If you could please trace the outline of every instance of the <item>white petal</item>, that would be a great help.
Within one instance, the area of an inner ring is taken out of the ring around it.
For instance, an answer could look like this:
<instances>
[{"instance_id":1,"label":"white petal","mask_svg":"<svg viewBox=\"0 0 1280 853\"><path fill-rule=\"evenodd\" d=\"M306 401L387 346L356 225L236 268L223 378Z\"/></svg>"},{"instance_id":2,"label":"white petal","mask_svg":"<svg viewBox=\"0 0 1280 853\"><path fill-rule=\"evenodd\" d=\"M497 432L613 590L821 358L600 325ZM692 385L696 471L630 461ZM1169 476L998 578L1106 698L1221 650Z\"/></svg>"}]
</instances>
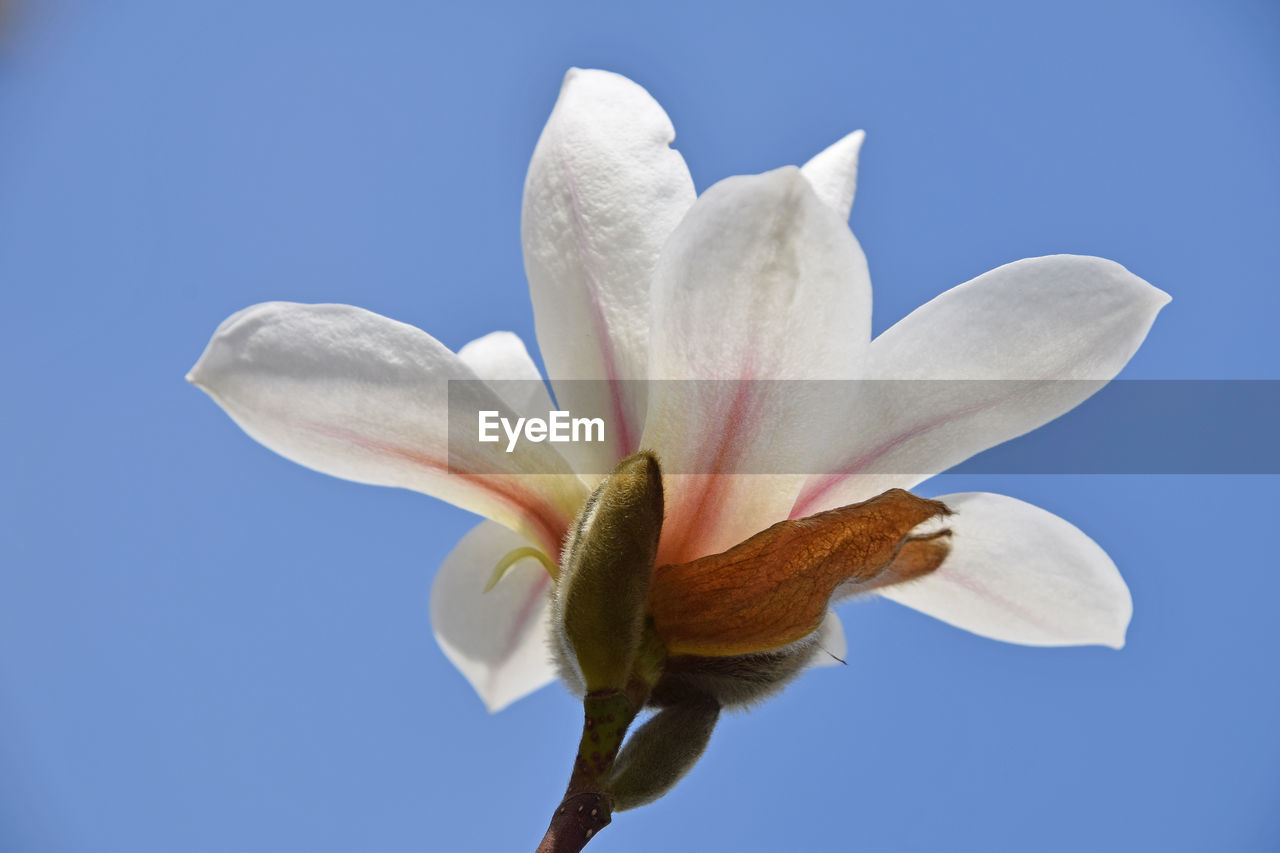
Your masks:
<instances>
[{"instance_id":1,"label":"white petal","mask_svg":"<svg viewBox=\"0 0 1280 853\"><path fill-rule=\"evenodd\" d=\"M445 559L432 584L430 609L433 632L443 652L470 682L492 713L554 680L555 671L547 645L550 578L540 562L530 557L514 564L492 590L483 591L499 561L512 550L532 546L529 541L502 526L486 521L473 528Z\"/></svg>"},{"instance_id":2,"label":"white petal","mask_svg":"<svg viewBox=\"0 0 1280 853\"><path fill-rule=\"evenodd\" d=\"M1049 512L1011 497L986 493L960 493L938 497L956 512L946 523L953 530L952 551L938 570L919 580L882 589L881 595L969 631L1006 642L1040 646L1099 644L1122 648L1133 607L1129 591L1113 562L1101 548L1072 524Z\"/></svg>"},{"instance_id":3,"label":"white petal","mask_svg":"<svg viewBox=\"0 0 1280 853\"><path fill-rule=\"evenodd\" d=\"M606 473L618 459L636 450L643 417L643 384L567 383L563 380L642 380L646 375L650 281L661 247L694 201L695 190L682 156L670 147L675 131L663 110L642 87L619 75L602 71L572 69L566 76L557 104L538 142L526 179L522 223L525 264L533 301L539 345L558 400L576 416L605 417L613 427L602 444L580 444L576 451L591 456L578 461L579 470Z\"/></svg>"},{"instance_id":4,"label":"white petal","mask_svg":"<svg viewBox=\"0 0 1280 853\"><path fill-rule=\"evenodd\" d=\"M797 517L866 499L893 487L908 488L990 447L1030 431L1074 408L1117 374L1138 348L1168 296L1112 261L1089 257L1061 255L1024 260L1005 265L944 293L905 318L871 342L867 377L876 381L858 384L859 402L844 433L851 439L819 474L809 480L791 515Z\"/></svg>"},{"instance_id":5,"label":"white petal","mask_svg":"<svg viewBox=\"0 0 1280 853\"><path fill-rule=\"evenodd\" d=\"M860 130L847 135L812 158L801 169L803 175L810 182L819 198L836 212L844 220L848 219L855 195L859 153L866 134Z\"/></svg>"},{"instance_id":6,"label":"white petal","mask_svg":"<svg viewBox=\"0 0 1280 853\"><path fill-rule=\"evenodd\" d=\"M539 372L521 339L512 332L496 331L467 343L458 352L458 358L471 369L476 376L487 381L490 386L513 410L522 415L545 418L555 407Z\"/></svg>"},{"instance_id":7,"label":"white petal","mask_svg":"<svg viewBox=\"0 0 1280 853\"><path fill-rule=\"evenodd\" d=\"M834 610L829 610L820 626L818 642L819 650L815 655L810 665L812 667L821 667L839 665L844 663L847 657L847 641L841 620Z\"/></svg>"},{"instance_id":8,"label":"white petal","mask_svg":"<svg viewBox=\"0 0 1280 853\"><path fill-rule=\"evenodd\" d=\"M865 258L847 226L819 200L797 168L789 167L761 175L730 178L708 189L669 240L655 274L649 375L656 380L780 380L843 379L858 375L869 339L870 287ZM815 441L827 440L835 420L829 387L809 382L658 382L650 384L650 405L643 442L679 480L670 480L662 561L682 561L725 549L784 517L802 480L793 473L808 471ZM779 476L752 476L769 471Z\"/></svg>"},{"instance_id":9,"label":"white petal","mask_svg":"<svg viewBox=\"0 0 1280 853\"><path fill-rule=\"evenodd\" d=\"M496 331L466 343L456 354L478 377L488 380L520 380L541 381L541 376L525 345L518 335L504 331Z\"/></svg>"},{"instance_id":10,"label":"white petal","mask_svg":"<svg viewBox=\"0 0 1280 853\"><path fill-rule=\"evenodd\" d=\"M502 403L455 354L421 330L351 306L263 303L234 314L219 327L188 379L206 391L250 436L293 461L328 474L365 483L402 487L425 492L519 530L554 552L577 507L587 495L564 461L546 444L521 443L513 454L503 452L502 443L485 445L455 440L450 457L449 379L468 380L453 401L459 408L502 410ZM453 429L470 429L455 412Z\"/></svg>"}]
</instances>

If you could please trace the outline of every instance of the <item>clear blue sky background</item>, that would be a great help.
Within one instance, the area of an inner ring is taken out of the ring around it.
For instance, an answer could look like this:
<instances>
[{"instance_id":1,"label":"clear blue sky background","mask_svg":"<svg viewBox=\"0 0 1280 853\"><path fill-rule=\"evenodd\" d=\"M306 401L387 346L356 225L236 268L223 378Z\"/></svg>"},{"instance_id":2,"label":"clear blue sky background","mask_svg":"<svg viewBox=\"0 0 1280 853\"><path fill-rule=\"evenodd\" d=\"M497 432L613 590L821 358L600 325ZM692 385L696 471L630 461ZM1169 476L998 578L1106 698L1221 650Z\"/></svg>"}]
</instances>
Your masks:
<instances>
[{"instance_id":1,"label":"clear blue sky background","mask_svg":"<svg viewBox=\"0 0 1280 853\"><path fill-rule=\"evenodd\" d=\"M483 851L531 849L563 787L580 721L573 700L553 686L492 718L434 645L425 607L432 572L474 518L418 494L352 485L304 470L255 445L183 377L219 321L242 306L269 299L351 302L427 329L453 348L494 328L534 337L517 236L523 171L568 65L607 67L638 79L666 106L700 190L724 176L799 162L851 129L868 130L853 226L871 259L877 331L944 289L1009 260L1060 251L1114 258L1175 297L1125 375L1146 378L1277 378L1280 192L1280 10L1274 2L582 3L19 2L0 33L0 337L4 366L0 594L0 849L26 851ZM811 673L775 702L723 721L702 764L666 801L619 817L591 848L604 851L965 850L1260 850L1280 847L1280 581L1275 554L1276 477L996 476L934 480L925 493L981 488L1016 495L1067 516L1109 550L1131 585L1136 607L1127 649L1025 649L976 638L884 601L845 608L850 665Z\"/></svg>"}]
</instances>

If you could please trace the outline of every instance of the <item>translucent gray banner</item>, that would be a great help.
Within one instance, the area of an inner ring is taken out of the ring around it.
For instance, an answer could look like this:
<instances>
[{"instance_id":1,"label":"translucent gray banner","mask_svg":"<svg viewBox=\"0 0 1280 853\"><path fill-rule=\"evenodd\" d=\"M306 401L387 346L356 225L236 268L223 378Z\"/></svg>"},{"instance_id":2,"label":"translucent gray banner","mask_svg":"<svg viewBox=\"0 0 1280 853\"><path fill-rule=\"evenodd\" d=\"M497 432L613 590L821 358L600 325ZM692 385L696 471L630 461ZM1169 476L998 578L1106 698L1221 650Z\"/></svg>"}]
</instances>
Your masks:
<instances>
[{"instance_id":1,"label":"translucent gray banner","mask_svg":"<svg viewBox=\"0 0 1280 853\"><path fill-rule=\"evenodd\" d=\"M643 446L658 451L667 474L877 475L911 477L947 471L984 474L1280 474L1280 380L901 380L748 380L557 381L554 401L541 381L449 381L449 466L458 474L605 474L614 460Z\"/></svg>"}]
</instances>

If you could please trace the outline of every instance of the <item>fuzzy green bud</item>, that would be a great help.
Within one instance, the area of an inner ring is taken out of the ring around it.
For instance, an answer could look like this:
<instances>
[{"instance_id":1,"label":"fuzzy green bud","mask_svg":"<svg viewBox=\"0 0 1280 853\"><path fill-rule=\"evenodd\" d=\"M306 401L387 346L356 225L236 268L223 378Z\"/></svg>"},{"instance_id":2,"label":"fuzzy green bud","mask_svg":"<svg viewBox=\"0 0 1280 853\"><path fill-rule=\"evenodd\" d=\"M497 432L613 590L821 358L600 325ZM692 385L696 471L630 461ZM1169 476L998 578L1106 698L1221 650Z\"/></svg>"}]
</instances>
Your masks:
<instances>
[{"instance_id":1,"label":"fuzzy green bud","mask_svg":"<svg viewBox=\"0 0 1280 853\"><path fill-rule=\"evenodd\" d=\"M663 708L632 734L614 763L612 774L606 786L618 811L625 810L647 804L661 797L687 773L702 755L719 715L720 708L712 701L696 701Z\"/></svg>"},{"instance_id":2,"label":"fuzzy green bud","mask_svg":"<svg viewBox=\"0 0 1280 853\"><path fill-rule=\"evenodd\" d=\"M625 689L631 675L644 634L646 605L663 517L663 494L660 467L652 453L640 452L621 461L590 497L576 519L562 556L554 603L561 653L571 655L588 692Z\"/></svg>"}]
</instances>

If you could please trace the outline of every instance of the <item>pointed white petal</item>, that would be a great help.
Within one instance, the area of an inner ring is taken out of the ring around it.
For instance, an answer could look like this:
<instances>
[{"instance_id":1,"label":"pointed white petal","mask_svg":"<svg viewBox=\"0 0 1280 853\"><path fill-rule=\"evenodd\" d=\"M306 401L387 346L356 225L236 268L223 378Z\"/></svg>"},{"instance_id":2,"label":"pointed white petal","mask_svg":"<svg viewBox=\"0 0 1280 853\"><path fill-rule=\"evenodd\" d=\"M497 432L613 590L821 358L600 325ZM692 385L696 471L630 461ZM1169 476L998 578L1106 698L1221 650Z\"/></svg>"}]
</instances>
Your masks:
<instances>
[{"instance_id":1,"label":"pointed white petal","mask_svg":"<svg viewBox=\"0 0 1280 853\"><path fill-rule=\"evenodd\" d=\"M452 402L461 408L502 410L501 402L456 355L423 331L352 306L266 303L237 312L219 327L188 379L208 393L249 435L276 452L312 469L359 482L408 488L436 496L521 531L553 552L586 493L580 481L549 445L522 442L514 453L504 453L501 444L484 445L455 441L450 455L450 428L468 430L476 427L449 421L449 379L469 380Z\"/></svg>"},{"instance_id":2,"label":"pointed white petal","mask_svg":"<svg viewBox=\"0 0 1280 853\"><path fill-rule=\"evenodd\" d=\"M545 418L555 407L539 372L521 339L512 332L496 331L467 343L458 352L458 358L472 370L476 376L487 381L497 394L520 415Z\"/></svg>"},{"instance_id":3,"label":"pointed white petal","mask_svg":"<svg viewBox=\"0 0 1280 853\"><path fill-rule=\"evenodd\" d=\"M445 559L432 584L430 609L433 632L443 652L471 683L491 713L497 711L555 679L555 670L547 647L550 579L542 564L532 557L518 561L489 592L484 591L497 563L513 550L532 546L528 540L496 523L486 521L473 528Z\"/></svg>"},{"instance_id":4,"label":"pointed white petal","mask_svg":"<svg viewBox=\"0 0 1280 853\"><path fill-rule=\"evenodd\" d=\"M496 331L466 343L456 354L478 377L488 380L524 380L541 381L541 376L525 345L518 335L505 331Z\"/></svg>"},{"instance_id":5,"label":"pointed white petal","mask_svg":"<svg viewBox=\"0 0 1280 853\"><path fill-rule=\"evenodd\" d=\"M810 182L819 198L836 212L842 219L847 221L855 195L859 154L866 134L860 130L849 134L816 155L801 168L802 174Z\"/></svg>"},{"instance_id":6,"label":"pointed white petal","mask_svg":"<svg viewBox=\"0 0 1280 853\"><path fill-rule=\"evenodd\" d=\"M644 89L622 76L602 71L573 69L566 76L557 104L538 142L526 179L522 225L525 264L530 284L540 348L559 401L576 416L605 417L612 426L603 444L578 444L576 452L591 456L578 462L579 470L607 473L616 461L636 449L643 418L643 384L567 383L563 380L641 380L646 372L650 280L661 247L695 199L695 190L682 156L670 147L675 131L663 110Z\"/></svg>"},{"instance_id":7,"label":"pointed white petal","mask_svg":"<svg viewBox=\"0 0 1280 853\"><path fill-rule=\"evenodd\" d=\"M846 661L848 652L846 637L841 620L834 610L829 610L820 627L818 641L819 651L815 654L810 666L817 667L840 665Z\"/></svg>"},{"instance_id":8,"label":"pointed white petal","mask_svg":"<svg viewBox=\"0 0 1280 853\"><path fill-rule=\"evenodd\" d=\"M1118 373L1140 345L1168 296L1112 261L1089 257L1060 255L1018 261L996 269L944 293L903 319L871 343L867 376L874 381L858 384L859 403L843 433L849 440L823 471L809 480L791 515L797 517L866 499L893 487L908 488L986 449L1034 429L1074 408Z\"/></svg>"},{"instance_id":9,"label":"pointed white petal","mask_svg":"<svg viewBox=\"0 0 1280 853\"><path fill-rule=\"evenodd\" d=\"M713 186L698 201L665 247L655 276L649 376L656 380L786 380L843 379L858 375L869 339L870 287L865 258L847 226L819 200L797 168L789 167L761 175L730 178ZM726 549L784 517L803 479L794 473L808 471L815 441L827 441L835 421L829 387L805 381L735 382L652 382L643 446L656 451L670 478L662 562L680 562Z\"/></svg>"},{"instance_id":10,"label":"pointed white petal","mask_svg":"<svg viewBox=\"0 0 1280 853\"><path fill-rule=\"evenodd\" d=\"M953 531L951 552L938 571L916 581L884 588L880 594L960 628L1006 642L1042 646L1098 644L1122 648L1133 607L1129 591L1112 560L1096 543L1067 521L1047 511L1008 496L985 493L962 493L938 496L956 513L945 522Z\"/></svg>"}]
</instances>

